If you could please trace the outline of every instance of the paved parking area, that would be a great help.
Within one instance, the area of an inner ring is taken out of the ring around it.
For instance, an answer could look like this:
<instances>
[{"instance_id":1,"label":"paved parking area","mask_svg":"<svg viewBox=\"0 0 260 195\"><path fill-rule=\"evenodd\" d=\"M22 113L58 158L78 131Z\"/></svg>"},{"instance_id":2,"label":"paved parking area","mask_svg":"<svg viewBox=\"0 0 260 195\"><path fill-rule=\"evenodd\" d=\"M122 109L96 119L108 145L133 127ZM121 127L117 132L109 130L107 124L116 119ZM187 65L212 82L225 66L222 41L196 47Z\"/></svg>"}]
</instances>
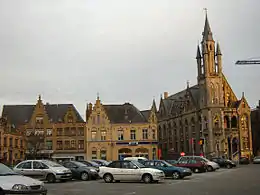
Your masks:
<instances>
[{"instance_id":1,"label":"paved parking area","mask_svg":"<svg viewBox=\"0 0 260 195\"><path fill-rule=\"evenodd\" d=\"M158 184L149 184L128 182L107 184L103 180L93 181L74 181L65 183L45 184L48 189L49 195L86 195L84 194L97 195L157 195L161 193L166 194L173 193L183 195L201 195L205 194L210 195L241 195L247 194L254 195L254 194L259 195L260 191L260 166L256 165L248 165L233 169L221 169L215 172L197 174L193 174L191 177L181 180L166 179Z\"/></svg>"}]
</instances>

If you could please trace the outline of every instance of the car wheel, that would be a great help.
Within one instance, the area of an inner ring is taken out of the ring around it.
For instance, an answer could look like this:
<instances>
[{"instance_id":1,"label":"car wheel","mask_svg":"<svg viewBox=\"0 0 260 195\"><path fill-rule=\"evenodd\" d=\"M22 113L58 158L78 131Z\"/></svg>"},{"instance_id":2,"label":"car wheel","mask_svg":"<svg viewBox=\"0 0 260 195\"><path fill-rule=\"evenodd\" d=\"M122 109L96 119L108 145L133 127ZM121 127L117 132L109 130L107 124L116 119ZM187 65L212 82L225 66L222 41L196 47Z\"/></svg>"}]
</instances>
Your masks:
<instances>
[{"instance_id":1,"label":"car wheel","mask_svg":"<svg viewBox=\"0 0 260 195\"><path fill-rule=\"evenodd\" d=\"M178 172L173 172L172 177L174 179L180 179L180 173Z\"/></svg>"},{"instance_id":2,"label":"car wheel","mask_svg":"<svg viewBox=\"0 0 260 195\"><path fill-rule=\"evenodd\" d=\"M194 168L193 171L195 173L199 173L199 169L198 168Z\"/></svg>"},{"instance_id":3,"label":"car wheel","mask_svg":"<svg viewBox=\"0 0 260 195\"><path fill-rule=\"evenodd\" d=\"M228 169L232 168L230 164L226 164L228 165L226 166Z\"/></svg>"},{"instance_id":4,"label":"car wheel","mask_svg":"<svg viewBox=\"0 0 260 195\"><path fill-rule=\"evenodd\" d=\"M51 174L48 174L46 178L47 182L50 183L54 183L56 180L55 175Z\"/></svg>"},{"instance_id":5,"label":"car wheel","mask_svg":"<svg viewBox=\"0 0 260 195\"><path fill-rule=\"evenodd\" d=\"M110 183L113 182L113 176L110 174L105 174L103 178L106 183Z\"/></svg>"},{"instance_id":6,"label":"car wheel","mask_svg":"<svg viewBox=\"0 0 260 195\"><path fill-rule=\"evenodd\" d=\"M81 180L85 181L89 180L89 174L85 172L81 173L81 177L80 175Z\"/></svg>"},{"instance_id":7,"label":"car wheel","mask_svg":"<svg viewBox=\"0 0 260 195\"><path fill-rule=\"evenodd\" d=\"M144 174L142 178L142 179L144 182L145 183L151 183L153 180L151 175L149 174Z\"/></svg>"},{"instance_id":8,"label":"car wheel","mask_svg":"<svg viewBox=\"0 0 260 195\"><path fill-rule=\"evenodd\" d=\"M213 171L213 167L212 166L208 166L207 169L207 171L212 172Z\"/></svg>"}]
</instances>

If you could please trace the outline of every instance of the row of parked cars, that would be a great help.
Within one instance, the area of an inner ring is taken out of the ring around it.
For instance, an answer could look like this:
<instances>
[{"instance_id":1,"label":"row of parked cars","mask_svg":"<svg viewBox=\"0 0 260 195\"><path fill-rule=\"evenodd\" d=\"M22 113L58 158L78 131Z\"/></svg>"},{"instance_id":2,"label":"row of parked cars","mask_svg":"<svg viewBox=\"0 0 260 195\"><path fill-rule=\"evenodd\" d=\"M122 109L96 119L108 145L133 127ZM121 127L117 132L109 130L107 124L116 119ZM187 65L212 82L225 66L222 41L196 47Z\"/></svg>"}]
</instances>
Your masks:
<instances>
[{"instance_id":1,"label":"row of parked cars","mask_svg":"<svg viewBox=\"0 0 260 195\"><path fill-rule=\"evenodd\" d=\"M15 194L26 194L43 195L47 195L47 190L44 185L44 180L51 183L58 180L62 182L65 182L72 179L79 179L83 180L96 179L100 178L98 173L99 171L99 166L104 166L108 165L108 162L102 160L90 161L66 161L59 163L53 161L47 160L27 160L19 163L12 169L3 164L0 163L0 195Z\"/></svg>"},{"instance_id":2,"label":"row of parked cars","mask_svg":"<svg viewBox=\"0 0 260 195\"><path fill-rule=\"evenodd\" d=\"M177 161L171 160L166 161L164 160L149 160L143 157L128 157L123 160L108 162L104 160L78 161L71 160L58 163L50 160L29 160L23 161L18 164L12 169L0 163L0 195L9 194L27 194L31 193L36 194L46 195L47 191L42 181L46 181L52 183L58 181L65 182L72 179L77 179L85 181L93 179L93 180L101 178L107 183L124 181L125 180L131 180L142 181L146 183L158 182L166 177L169 177L173 179L181 179L190 176L194 173L200 173L210 171L215 171L221 167L232 168L236 166L236 164L229 160L221 158L213 158L210 160L201 156L182 156Z\"/></svg>"}]
</instances>

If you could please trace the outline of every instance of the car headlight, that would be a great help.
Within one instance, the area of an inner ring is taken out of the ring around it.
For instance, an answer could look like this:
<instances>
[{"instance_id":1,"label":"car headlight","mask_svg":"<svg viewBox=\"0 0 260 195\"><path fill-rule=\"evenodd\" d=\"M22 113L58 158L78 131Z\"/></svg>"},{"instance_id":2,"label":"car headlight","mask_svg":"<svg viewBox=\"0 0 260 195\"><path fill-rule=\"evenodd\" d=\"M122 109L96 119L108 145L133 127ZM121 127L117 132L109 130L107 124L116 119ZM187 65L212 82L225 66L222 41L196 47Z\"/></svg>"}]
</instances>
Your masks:
<instances>
[{"instance_id":1,"label":"car headlight","mask_svg":"<svg viewBox=\"0 0 260 195\"><path fill-rule=\"evenodd\" d=\"M90 169L91 172L98 172L94 169Z\"/></svg>"},{"instance_id":2,"label":"car headlight","mask_svg":"<svg viewBox=\"0 0 260 195\"><path fill-rule=\"evenodd\" d=\"M22 184L16 184L11 188L16 191L22 191L30 189L26 186Z\"/></svg>"}]
</instances>

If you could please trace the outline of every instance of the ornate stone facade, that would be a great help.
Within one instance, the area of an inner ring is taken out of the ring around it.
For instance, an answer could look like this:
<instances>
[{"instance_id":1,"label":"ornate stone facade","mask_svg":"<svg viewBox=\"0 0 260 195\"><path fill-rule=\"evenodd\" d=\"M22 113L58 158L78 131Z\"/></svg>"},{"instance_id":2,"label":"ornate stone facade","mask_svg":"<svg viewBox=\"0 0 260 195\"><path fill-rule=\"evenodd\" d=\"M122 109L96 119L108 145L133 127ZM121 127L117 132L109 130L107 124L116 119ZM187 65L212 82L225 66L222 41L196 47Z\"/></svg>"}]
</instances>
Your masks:
<instances>
[{"instance_id":1,"label":"ornate stone facade","mask_svg":"<svg viewBox=\"0 0 260 195\"><path fill-rule=\"evenodd\" d=\"M129 103L108 105L101 104L98 96L93 108L91 103L88 104L86 112L87 130L87 158L90 159L118 160L128 156L144 156L150 159L153 159L157 158L157 147L158 143L157 138L157 128L156 107L154 102L151 110L140 111L133 105Z\"/></svg>"},{"instance_id":2,"label":"ornate stone facade","mask_svg":"<svg viewBox=\"0 0 260 195\"><path fill-rule=\"evenodd\" d=\"M73 104L50 104L48 103L44 104L40 96L37 102L35 105L4 105L3 108L2 116L7 119L7 123L12 126L14 126L26 136L26 158L54 158L58 159L71 158L79 158L84 159L86 154L85 143L85 122L76 109Z\"/></svg>"},{"instance_id":3,"label":"ornate stone facade","mask_svg":"<svg viewBox=\"0 0 260 195\"><path fill-rule=\"evenodd\" d=\"M181 152L199 154L219 156L225 155L233 159L238 159L239 155L246 156L251 156L252 152L252 138L251 131L250 108L243 93L240 99L235 95L224 74L222 68L222 55L219 43L216 44L213 38L213 34L210 27L207 16L206 15L205 23L201 45L197 47L197 69L198 73L196 85L190 87L187 83L187 89L170 96L165 92L164 98L161 98L158 115L159 119L159 144L162 151L163 158L173 158ZM199 140L204 140L204 145L199 144Z\"/></svg>"}]
</instances>

